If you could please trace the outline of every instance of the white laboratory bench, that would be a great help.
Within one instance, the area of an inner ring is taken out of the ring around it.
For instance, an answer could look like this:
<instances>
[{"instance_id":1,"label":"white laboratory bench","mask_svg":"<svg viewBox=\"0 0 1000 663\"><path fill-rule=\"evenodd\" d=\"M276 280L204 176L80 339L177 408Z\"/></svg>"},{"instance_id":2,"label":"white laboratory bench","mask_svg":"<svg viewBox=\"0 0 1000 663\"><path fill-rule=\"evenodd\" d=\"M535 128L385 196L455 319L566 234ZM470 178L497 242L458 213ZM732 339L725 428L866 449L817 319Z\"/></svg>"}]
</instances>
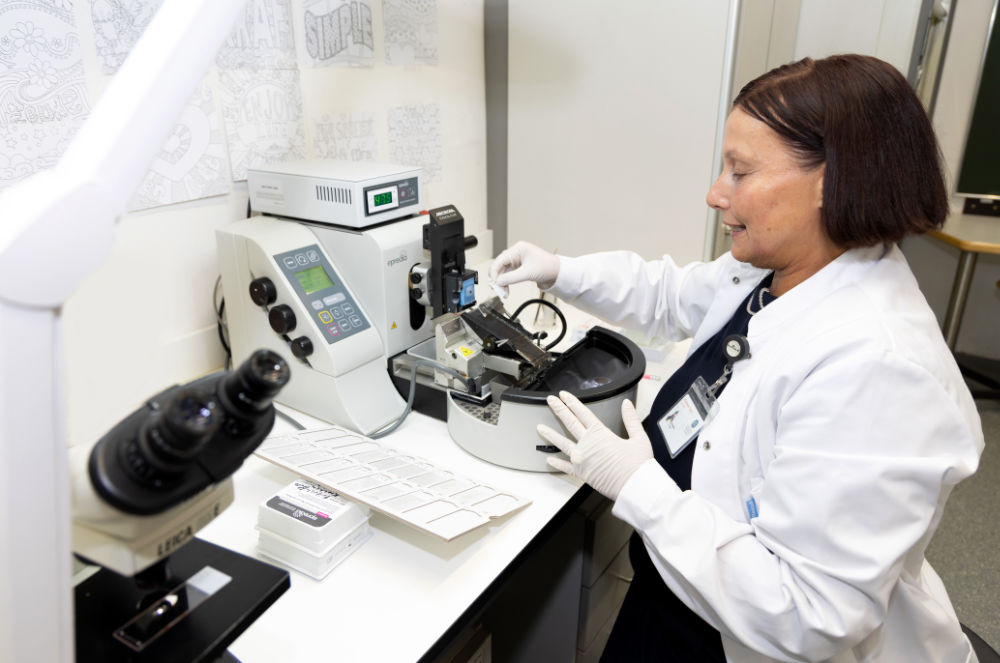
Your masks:
<instances>
[{"instance_id":1,"label":"white laboratory bench","mask_svg":"<svg viewBox=\"0 0 1000 663\"><path fill-rule=\"evenodd\" d=\"M228 648L243 663L320 660L374 663L383 662L434 661L451 640L470 624L517 570L570 518L591 490L566 475L511 470L485 462L464 451L450 439L444 422L413 412L398 430L379 441L405 453L423 457L439 466L530 500L531 505L447 542L378 513L371 514L372 536L321 581L291 570L291 587ZM256 553L258 505L297 477L290 472L252 456L234 476L236 498L231 506L197 535L201 538L249 556L267 560ZM665 378L682 360L688 344L673 344L662 361L649 365L637 398L640 413L646 410ZM303 414L282 408L309 429L328 425ZM275 424L274 433L294 430L280 417ZM576 613L568 616L575 625Z\"/></svg>"},{"instance_id":2,"label":"white laboratory bench","mask_svg":"<svg viewBox=\"0 0 1000 663\"><path fill-rule=\"evenodd\" d=\"M420 660L484 593L530 543L575 498L581 483L563 475L514 471L486 463L465 452L450 439L444 423L414 412L397 431L382 441L401 451L425 458L435 464L532 500L528 507L448 542L378 513L371 514L372 537L320 582L293 570L290 589L229 647L230 652L244 663L307 660L404 662ZM236 498L232 506L199 533L199 537L255 558L257 506L297 477L290 472L252 456L234 477ZM321 427L324 423L294 414L307 427ZM289 425L279 420L275 431Z\"/></svg>"}]
</instances>

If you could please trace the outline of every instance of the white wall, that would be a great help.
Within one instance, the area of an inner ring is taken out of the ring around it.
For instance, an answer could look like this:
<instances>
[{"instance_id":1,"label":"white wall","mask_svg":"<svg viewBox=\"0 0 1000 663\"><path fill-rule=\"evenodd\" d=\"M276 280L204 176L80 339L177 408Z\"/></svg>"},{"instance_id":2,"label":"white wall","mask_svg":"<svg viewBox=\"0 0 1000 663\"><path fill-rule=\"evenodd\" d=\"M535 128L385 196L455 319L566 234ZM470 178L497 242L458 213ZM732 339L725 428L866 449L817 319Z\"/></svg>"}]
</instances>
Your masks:
<instances>
[{"instance_id":1,"label":"white wall","mask_svg":"<svg viewBox=\"0 0 1000 663\"><path fill-rule=\"evenodd\" d=\"M569 255L611 248L633 249L649 259L669 252L680 263L703 258L707 224L716 224L703 199L712 181L720 98L727 100L748 80L774 66L806 56L819 57L848 50L880 56L907 72L922 0L750 0L742 3L740 36L732 91L722 86L729 1L715 0L695 4L678 0L638 0L610 5L592 0L509 1L508 243L525 239ZM726 249L727 239L718 233L715 240L717 252Z\"/></svg>"},{"instance_id":2,"label":"white wall","mask_svg":"<svg viewBox=\"0 0 1000 663\"><path fill-rule=\"evenodd\" d=\"M510 0L509 7L508 244L524 239L567 255L616 248L634 249L649 259L669 252L682 262L701 259L709 213L703 197L710 186L724 63L729 1L711 0L696 3L677 0L636 0L614 3L592 0Z\"/></svg>"},{"instance_id":3,"label":"white wall","mask_svg":"<svg viewBox=\"0 0 1000 663\"><path fill-rule=\"evenodd\" d=\"M743 1L741 7L739 37L733 84L730 95L733 99L746 83L769 70L793 60L797 37L802 0L756 0L752 2Z\"/></svg>"},{"instance_id":4,"label":"white wall","mask_svg":"<svg viewBox=\"0 0 1000 663\"><path fill-rule=\"evenodd\" d=\"M227 195L128 214L119 221L112 256L67 302L62 314L65 338L69 441L74 444L91 442L155 391L220 368L223 358L215 329L212 293L217 274L214 229L246 215L246 183L238 182ZM482 1L438 0L438 65L388 66L383 56L380 1L372 2L375 44L375 67L305 67L301 55L303 27L296 25L307 155L312 156L312 122L321 115L364 110L374 112L379 160L389 161L386 110L397 105L438 104L441 112L442 172L439 180L426 186L428 207L454 203L465 216L467 234L485 232L485 130ZM91 56L87 77L101 85L99 71ZM301 16L301 0L293 0L293 16Z\"/></svg>"},{"instance_id":5,"label":"white wall","mask_svg":"<svg viewBox=\"0 0 1000 663\"><path fill-rule=\"evenodd\" d=\"M807 57L819 58L838 53L860 53L876 56L891 63L906 75L909 67L922 0L840 0L833 2L826 0L802 0L795 51L795 59Z\"/></svg>"}]
</instances>

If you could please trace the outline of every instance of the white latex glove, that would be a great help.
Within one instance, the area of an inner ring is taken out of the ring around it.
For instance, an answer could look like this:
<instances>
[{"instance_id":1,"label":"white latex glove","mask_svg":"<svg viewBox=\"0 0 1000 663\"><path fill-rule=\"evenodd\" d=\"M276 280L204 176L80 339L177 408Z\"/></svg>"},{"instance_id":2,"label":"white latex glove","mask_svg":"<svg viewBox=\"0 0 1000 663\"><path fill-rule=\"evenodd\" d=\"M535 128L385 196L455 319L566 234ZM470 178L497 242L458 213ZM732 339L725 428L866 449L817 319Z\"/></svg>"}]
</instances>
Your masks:
<instances>
[{"instance_id":1,"label":"white latex glove","mask_svg":"<svg viewBox=\"0 0 1000 663\"><path fill-rule=\"evenodd\" d=\"M536 428L541 437L557 447L569 456L569 462L560 458L550 457L547 462L556 469L579 477L611 500L616 500L626 482L641 465L653 457L652 447L633 404L627 399L622 402L621 413L628 437L623 439L616 435L600 421L594 413L570 393L562 391L558 398L549 395L547 402L552 411L577 441L573 442L548 426L540 425Z\"/></svg>"},{"instance_id":2,"label":"white latex glove","mask_svg":"<svg viewBox=\"0 0 1000 663\"><path fill-rule=\"evenodd\" d=\"M489 275L495 290L502 290L501 298L509 294L509 285L524 281L534 281L542 291L549 288L555 284L559 271L559 260L557 256L527 242L521 241L499 254L490 266Z\"/></svg>"}]
</instances>

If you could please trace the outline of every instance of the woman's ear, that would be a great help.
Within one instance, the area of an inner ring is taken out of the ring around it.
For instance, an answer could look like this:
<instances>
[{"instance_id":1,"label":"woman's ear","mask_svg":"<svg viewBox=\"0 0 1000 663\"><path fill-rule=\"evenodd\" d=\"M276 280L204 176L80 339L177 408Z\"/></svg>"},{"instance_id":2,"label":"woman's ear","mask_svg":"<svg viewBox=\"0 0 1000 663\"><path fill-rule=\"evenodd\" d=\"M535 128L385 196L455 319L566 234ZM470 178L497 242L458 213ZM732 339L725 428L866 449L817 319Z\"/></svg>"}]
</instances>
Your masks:
<instances>
[{"instance_id":1,"label":"woman's ear","mask_svg":"<svg viewBox=\"0 0 1000 663\"><path fill-rule=\"evenodd\" d=\"M816 168L815 197L815 203L817 208L820 209L823 207L823 185L825 177L825 163Z\"/></svg>"}]
</instances>

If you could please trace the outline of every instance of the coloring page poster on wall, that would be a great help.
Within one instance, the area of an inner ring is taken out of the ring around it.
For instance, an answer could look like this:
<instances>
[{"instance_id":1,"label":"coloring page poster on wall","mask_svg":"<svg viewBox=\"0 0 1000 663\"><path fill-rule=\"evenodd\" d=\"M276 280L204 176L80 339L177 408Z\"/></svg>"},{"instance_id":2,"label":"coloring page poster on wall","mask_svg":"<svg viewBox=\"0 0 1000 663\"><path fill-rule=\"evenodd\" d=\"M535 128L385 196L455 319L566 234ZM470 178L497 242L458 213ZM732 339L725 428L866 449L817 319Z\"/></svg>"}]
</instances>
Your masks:
<instances>
[{"instance_id":1,"label":"coloring page poster on wall","mask_svg":"<svg viewBox=\"0 0 1000 663\"><path fill-rule=\"evenodd\" d=\"M0 153L0 188L4 188L55 164L90 111L78 32L75 23L72 0L0 0Z\"/></svg>"},{"instance_id":2,"label":"coloring page poster on wall","mask_svg":"<svg viewBox=\"0 0 1000 663\"><path fill-rule=\"evenodd\" d=\"M305 42L304 46L305 58L314 67L342 64L374 66L374 50L372 8L369 0L304 0L301 23L304 28Z\"/></svg>"},{"instance_id":3,"label":"coloring page poster on wall","mask_svg":"<svg viewBox=\"0 0 1000 663\"><path fill-rule=\"evenodd\" d=\"M304 133L301 96L290 0L249 0L243 14L217 55L216 61L232 180L245 180L247 168L277 161L304 158Z\"/></svg>"},{"instance_id":4,"label":"coloring page poster on wall","mask_svg":"<svg viewBox=\"0 0 1000 663\"><path fill-rule=\"evenodd\" d=\"M306 158L300 87L298 70L265 70L240 69L219 71L219 80L222 93L223 112L233 180L246 180L247 169L269 163Z\"/></svg>"},{"instance_id":5,"label":"coloring page poster on wall","mask_svg":"<svg viewBox=\"0 0 1000 663\"><path fill-rule=\"evenodd\" d=\"M210 87L202 83L184 108L129 204L130 211L193 200L227 193L231 181L219 116ZM89 0L89 25L82 36L86 39L92 35L102 74L112 76L117 72L162 4L164 0Z\"/></svg>"},{"instance_id":6,"label":"coloring page poster on wall","mask_svg":"<svg viewBox=\"0 0 1000 663\"><path fill-rule=\"evenodd\" d=\"M202 82L186 106L132 199L129 209L136 210L224 194L229 191L231 178L219 118L211 88Z\"/></svg>"},{"instance_id":7,"label":"coloring page poster on wall","mask_svg":"<svg viewBox=\"0 0 1000 663\"><path fill-rule=\"evenodd\" d=\"M421 105L403 106L388 109L388 133L391 163L422 167L424 183L436 182L441 179L442 164L443 158L440 108L438 104L425 104Z\"/></svg>"},{"instance_id":8,"label":"coloring page poster on wall","mask_svg":"<svg viewBox=\"0 0 1000 663\"><path fill-rule=\"evenodd\" d=\"M325 114L314 121L313 143L315 148L315 156L320 158L355 161L377 161L377 143L374 126L375 121L373 112L355 112L353 113Z\"/></svg>"},{"instance_id":9,"label":"coloring page poster on wall","mask_svg":"<svg viewBox=\"0 0 1000 663\"><path fill-rule=\"evenodd\" d=\"M438 33L436 0L382 0L385 40L385 52L386 62L391 65L410 65L415 64L436 65L438 58Z\"/></svg>"},{"instance_id":10,"label":"coloring page poster on wall","mask_svg":"<svg viewBox=\"0 0 1000 663\"><path fill-rule=\"evenodd\" d=\"M102 74L111 75L116 73L147 26L162 4L164 0L89 0L89 17L92 23L92 33L95 47Z\"/></svg>"},{"instance_id":11,"label":"coloring page poster on wall","mask_svg":"<svg viewBox=\"0 0 1000 663\"><path fill-rule=\"evenodd\" d=\"M233 30L218 52L216 58L216 64L221 69L253 68L268 69L297 69L290 0L248 0L244 13L238 20Z\"/></svg>"}]
</instances>

